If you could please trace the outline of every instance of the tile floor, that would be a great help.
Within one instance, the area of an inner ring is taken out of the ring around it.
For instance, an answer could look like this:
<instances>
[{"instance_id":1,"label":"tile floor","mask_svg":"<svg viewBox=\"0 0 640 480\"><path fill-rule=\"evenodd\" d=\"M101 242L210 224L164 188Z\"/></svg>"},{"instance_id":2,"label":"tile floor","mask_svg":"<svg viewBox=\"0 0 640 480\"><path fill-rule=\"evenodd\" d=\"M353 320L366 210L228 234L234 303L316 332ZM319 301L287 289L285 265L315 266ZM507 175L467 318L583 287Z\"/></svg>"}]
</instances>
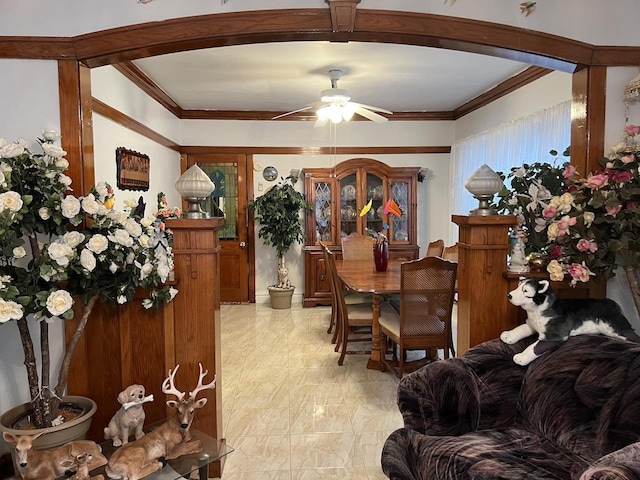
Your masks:
<instances>
[{"instance_id":1,"label":"tile floor","mask_svg":"<svg viewBox=\"0 0 640 480\"><path fill-rule=\"evenodd\" d=\"M303 308L298 304L287 310L272 310L269 305L223 305L221 309L223 425L226 441L236 450L227 457L222 480L303 480L312 479L369 480L386 479L379 466L382 447L389 434L404 424L395 402L398 381L392 373L368 370L365 366L369 355L348 355L342 367L337 365L338 356L326 332L330 311L330 307Z\"/></svg>"}]
</instances>

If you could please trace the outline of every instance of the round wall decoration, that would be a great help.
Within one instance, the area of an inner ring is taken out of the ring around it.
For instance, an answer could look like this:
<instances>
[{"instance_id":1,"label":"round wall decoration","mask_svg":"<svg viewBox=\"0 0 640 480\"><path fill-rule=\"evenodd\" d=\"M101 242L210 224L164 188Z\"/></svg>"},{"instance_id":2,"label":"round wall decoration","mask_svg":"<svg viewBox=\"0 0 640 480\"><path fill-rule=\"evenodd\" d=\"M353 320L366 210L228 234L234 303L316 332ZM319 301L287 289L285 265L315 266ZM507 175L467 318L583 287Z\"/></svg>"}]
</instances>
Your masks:
<instances>
[{"instance_id":1,"label":"round wall decoration","mask_svg":"<svg viewBox=\"0 0 640 480\"><path fill-rule=\"evenodd\" d=\"M263 172L263 176L265 180L270 181L274 181L277 177L278 176L278 172L276 168L272 166L268 166L264 168Z\"/></svg>"}]
</instances>

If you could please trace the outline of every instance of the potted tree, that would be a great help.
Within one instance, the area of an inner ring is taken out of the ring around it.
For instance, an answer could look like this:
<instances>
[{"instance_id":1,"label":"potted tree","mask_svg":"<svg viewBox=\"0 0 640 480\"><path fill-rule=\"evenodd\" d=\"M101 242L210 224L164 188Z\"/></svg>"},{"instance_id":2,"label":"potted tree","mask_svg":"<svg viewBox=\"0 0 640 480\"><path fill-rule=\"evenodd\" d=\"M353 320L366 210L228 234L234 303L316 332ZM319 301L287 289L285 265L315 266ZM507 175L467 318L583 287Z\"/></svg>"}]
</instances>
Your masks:
<instances>
[{"instance_id":1,"label":"potted tree","mask_svg":"<svg viewBox=\"0 0 640 480\"><path fill-rule=\"evenodd\" d=\"M24 361L31 402L12 409L0 417L0 429L23 428L15 423L15 414L19 412L31 429L59 430L77 424L73 411L62 409L71 359L95 304L98 300L120 304L131 301L137 288L147 288L150 296L142 302L144 307L158 306L172 299L178 291L164 284L172 268L173 258L168 237L161 222L152 217L142 218L134 213L135 201L126 202L128 212L115 211L113 191L105 182L98 183L87 196L77 198L71 194L71 179L63 173L69 165L63 150L54 143L60 138L56 131L46 130L38 140L43 153L32 153L24 139L11 144L0 138L0 330L17 326L24 353ZM74 302L83 304L79 326L67 345L55 386L51 379L51 364L49 322L55 318L68 319L74 316ZM40 436L37 446L50 446L52 441ZM35 345L39 345L40 358L38 362Z\"/></svg>"},{"instance_id":2,"label":"potted tree","mask_svg":"<svg viewBox=\"0 0 640 480\"><path fill-rule=\"evenodd\" d=\"M248 208L255 212L255 219L261 224L257 235L264 240L262 244L275 247L278 263L278 282L268 287L272 308L282 309L291 308L291 300L295 287L291 285L285 263L285 255L294 243L300 243L304 241L305 235L300 216L300 211L312 209L312 205L304 199L303 194L293 189L297 179L290 175L273 186L261 196L249 202Z\"/></svg>"}]
</instances>

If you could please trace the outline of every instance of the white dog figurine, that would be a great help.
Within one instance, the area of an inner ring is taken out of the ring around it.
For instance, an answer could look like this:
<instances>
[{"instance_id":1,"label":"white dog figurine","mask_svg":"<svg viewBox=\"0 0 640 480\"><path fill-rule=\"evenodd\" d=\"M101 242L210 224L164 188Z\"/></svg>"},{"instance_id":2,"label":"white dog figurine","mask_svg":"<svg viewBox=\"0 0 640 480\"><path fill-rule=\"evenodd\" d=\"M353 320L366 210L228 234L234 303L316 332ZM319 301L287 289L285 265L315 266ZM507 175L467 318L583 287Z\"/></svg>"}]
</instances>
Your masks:
<instances>
[{"instance_id":1,"label":"white dog figurine","mask_svg":"<svg viewBox=\"0 0 640 480\"><path fill-rule=\"evenodd\" d=\"M547 280L526 279L521 278L519 286L508 294L508 298L513 305L522 307L527 313L526 323L504 332L500 335L501 341L511 345L522 339L537 333L539 339L522 352L514 355L513 359L516 364L525 366L547 351L554 349L571 336L583 334L600 334L640 342L640 338L634 331L616 302L609 299L558 299Z\"/></svg>"},{"instance_id":2,"label":"white dog figurine","mask_svg":"<svg viewBox=\"0 0 640 480\"><path fill-rule=\"evenodd\" d=\"M133 433L136 439L140 438L145 435L142 430L145 417L143 403L153 401L153 395L145 396L145 388L141 385L134 384L128 387L118 395L118 402L123 405L115 414L110 421L108 425L104 430L105 440L113 439L113 445L117 447L128 443L129 436Z\"/></svg>"}]
</instances>

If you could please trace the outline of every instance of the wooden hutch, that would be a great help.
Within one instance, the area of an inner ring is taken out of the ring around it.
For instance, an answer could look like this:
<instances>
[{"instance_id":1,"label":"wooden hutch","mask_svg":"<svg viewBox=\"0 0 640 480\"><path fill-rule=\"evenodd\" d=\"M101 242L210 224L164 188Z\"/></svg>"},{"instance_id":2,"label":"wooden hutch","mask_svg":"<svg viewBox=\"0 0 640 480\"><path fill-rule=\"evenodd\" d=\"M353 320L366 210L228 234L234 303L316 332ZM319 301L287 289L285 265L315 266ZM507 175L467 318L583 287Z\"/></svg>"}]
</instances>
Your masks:
<instances>
[{"instance_id":1,"label":"wooden hutch","mask_svg":"<svg viewBox=\"0 0 640 480\"><path fill-rule=\"evenodd\" d=\"M381 232L386 224L390 227L386 232L389 239L390 258L410 260L418 258L419 252L417 241L417 180L420 167L391 167L377 160L365 158L353 158L340 163L333 168L309 168L304 170L306 200L314 204L314 208L306 214L305 272L304 307L331 304L330 290L322 250L318 242L329 244L332 250L340 251L341 237L354 233L366 234L368 229ZM393 199L401 209L403 216L384 215L383 210L388 199ZM360 211L370 200L373 206L365 216L359 217Z\"/></svg>"}]
</instances>

